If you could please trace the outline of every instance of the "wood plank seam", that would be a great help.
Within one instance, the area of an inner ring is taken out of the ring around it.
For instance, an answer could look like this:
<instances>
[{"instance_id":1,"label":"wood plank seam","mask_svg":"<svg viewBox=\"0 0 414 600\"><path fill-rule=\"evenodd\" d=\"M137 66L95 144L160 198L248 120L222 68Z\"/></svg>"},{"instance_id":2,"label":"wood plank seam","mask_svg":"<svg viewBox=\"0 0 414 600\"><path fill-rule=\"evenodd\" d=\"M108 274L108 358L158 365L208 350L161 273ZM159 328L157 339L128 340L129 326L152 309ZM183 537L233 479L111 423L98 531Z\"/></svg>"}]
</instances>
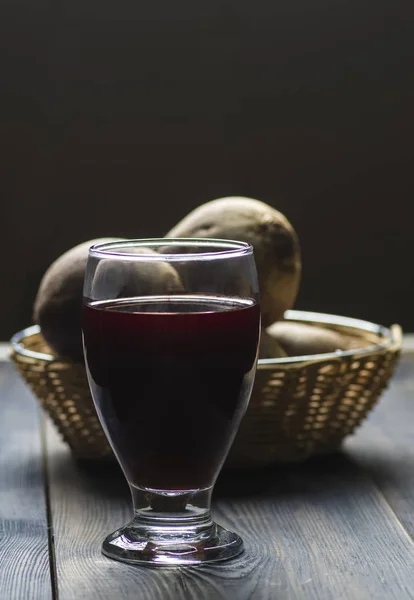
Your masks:
<instances>
[{"instance_id":1,"label":"wood plank seam","mask_svg":"<svg viewBox=\"0 0 414 600\"><path fill-rule=\"evenodd\" d=\"M382 490L381 486L376 477L365 467L362 464L358 463L358 468L366 475L367 479L371 481L373 487L378 494L378 498L388 512L391 512L397 525L402 531L412 545L414 545L414 540L413 536L409 533L396 513Z\"/></svg>"},{"instance_id":2,"label":"wood plank seam","mask_svg":"<svg viewBox=\"0 0 414 600\"><path fill-rule=\"evenodd\" d=\"M50 571L52 596L53 600L58 600L59 596L56 560L55 542L53 522L53 516L51 504L49 470L47 450L47 442L45 416L39 406L38 412L38 416L40 423L41 443L44 479L44 488L46 508L49 556L49 563Z\"/></svg>"},{"instance_id":3,"label":"wood plank seam","mask_svg":"<svg viewBox=\"0 0 414 600\"><path fill-rule=\"evenodd\" d=\"M1 539L0 552L0 600L52 600L47 532L48 525L45 505L43 461L39 420L36 405L11 364L0 363L0 446L1 450L0 487L0 535Z\"/></svg>"}]
</instances>

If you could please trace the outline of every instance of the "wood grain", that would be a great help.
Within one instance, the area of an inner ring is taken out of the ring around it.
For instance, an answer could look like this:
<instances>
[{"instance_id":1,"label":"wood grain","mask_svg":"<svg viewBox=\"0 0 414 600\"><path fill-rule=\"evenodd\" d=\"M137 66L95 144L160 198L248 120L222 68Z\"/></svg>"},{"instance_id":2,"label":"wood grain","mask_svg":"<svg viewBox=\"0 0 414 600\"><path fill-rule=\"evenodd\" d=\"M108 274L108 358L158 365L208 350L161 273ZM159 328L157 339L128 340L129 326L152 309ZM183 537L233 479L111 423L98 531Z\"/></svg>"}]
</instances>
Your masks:
<instances>
[{"instance_id":1,"label":"wood grain","mask_svg":"<svg viewBox=\"0 0 414 600\"><path fill-rule=\"evenodd\" d=\"M407 514L412 493L405 490L403 472L409 469L408 432L411 421L408 417L409 395L400 394L401 386L411 385L414 368L403 364L398 378L369 421L346 446L344 452L297 467L269 469L252 473L227 473L222 475L217 486L214 501L214 513L219 522L238 531L245 539L246 553L238 559L213 566L155 570L116 563L100 555L100 545L105 535L130 518L129 494L119 470L102 466L98 468L77 464L49 424L47 431L51 499L56 539L56 555L60 600L70 600L81 597L90 600L139 598L143 600L211 600L297 600L406 600L414 598L414 546L410 533L412 523ZM386 439L387 445L380 456L391 451L393 469L405 465L400 477L391 480L391 469L383 470L377 452ZM406 439L396 440L395 435L405 431Z\"/></svg>"},{"instance_id":2,"label":"wood grain","mask_svg":"<svg viewBox=\"0 0 414 600\"><path fill-rule=\"evenodd\" d=\"M356 436L346 445L346 450L350 452L355 460L373 479L396 514L402 525L409 535L414 539L414 354L407 354L401 361L398 375L391 388L369 420L360 431L361 435Z\"/></svg>"},{"instance_id":3,"label":"wood grain","mask_svg":"<svg viewBox=\"0 0 414 600\"><path fill-rule=\"evenodd\" d=\"M5 600L47 600L52 598L52 592L49 565L48 536L39 416L35 401L15 372L13 365L2 363L0 367L0 407L1 412L0 425L0 599Z\"/></svg>"}]
</instances>

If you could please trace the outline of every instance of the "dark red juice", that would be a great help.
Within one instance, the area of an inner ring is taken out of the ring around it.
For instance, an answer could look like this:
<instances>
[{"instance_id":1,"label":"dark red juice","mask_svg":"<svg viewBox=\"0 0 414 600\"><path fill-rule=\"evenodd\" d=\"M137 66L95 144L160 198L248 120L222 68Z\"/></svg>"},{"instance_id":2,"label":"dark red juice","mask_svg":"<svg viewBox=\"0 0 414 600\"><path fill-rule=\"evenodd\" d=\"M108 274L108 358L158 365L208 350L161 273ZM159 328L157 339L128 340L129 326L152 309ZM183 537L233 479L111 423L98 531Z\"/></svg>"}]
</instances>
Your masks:
<instances>
[{"instance_id":1,"label":"dark red juice","mask_svg":"<svg viewBox=\"0 0 414 600\"><path fill-rule=\"evenodd\" d=\"M193 295L126 299L93 303L84 307L84 337L86 362L96 407L130 483L138 487L160 490L178 490L199 489L211 486L228 450L246 408L253 380L260 325L260 306L252 301L233 298Z\"/></svg>"}]
</instances>

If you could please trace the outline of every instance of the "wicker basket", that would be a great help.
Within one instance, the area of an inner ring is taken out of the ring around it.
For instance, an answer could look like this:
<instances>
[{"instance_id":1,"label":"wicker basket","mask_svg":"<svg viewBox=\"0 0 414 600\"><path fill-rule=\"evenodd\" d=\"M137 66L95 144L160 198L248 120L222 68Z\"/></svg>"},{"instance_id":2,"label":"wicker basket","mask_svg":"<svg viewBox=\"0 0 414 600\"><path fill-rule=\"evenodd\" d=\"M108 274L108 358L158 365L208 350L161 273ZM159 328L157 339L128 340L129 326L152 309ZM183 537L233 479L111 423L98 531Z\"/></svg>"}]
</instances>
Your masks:
<instances>
[{"instance_id":1,"label":"wicker basket","mask_svg":"<svg viewBox=\"0 0 414 600\"><path fill-rule=\"evenodd\" d=\"M355 430L373 407L391 378L400 353L402 334L399 325L393 325L390 329L364 321L330 315L289 310L286 319L330 328L350 337L356 349L328 354L288 358L260 360L250 404L228 458L225 466L246 467L263 466L276 462L298 462L315 455L331 452L338 448L345 437ZM85 369L82 365L62 361L52 355L36 325L14 335L11 342L11 356L20 373L31 388L76 456L85 459L100 459L113 456L97 417L89 391Z\"/></svg>"}]
</instances>

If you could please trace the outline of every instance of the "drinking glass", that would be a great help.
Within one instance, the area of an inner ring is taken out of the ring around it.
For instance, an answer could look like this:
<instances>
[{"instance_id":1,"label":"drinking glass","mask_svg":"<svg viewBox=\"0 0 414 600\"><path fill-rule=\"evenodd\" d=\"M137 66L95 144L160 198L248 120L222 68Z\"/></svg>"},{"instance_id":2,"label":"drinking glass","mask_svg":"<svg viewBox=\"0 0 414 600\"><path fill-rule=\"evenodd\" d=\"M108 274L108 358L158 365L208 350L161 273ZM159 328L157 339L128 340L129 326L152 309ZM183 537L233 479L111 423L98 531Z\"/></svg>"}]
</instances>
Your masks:
<instances>
[{"instance_id":1,"label":"drinking glass","mask_svg":"<svg viewBox=\"0 0 414 600\"><path fill-rule=\"evenodd\" d=\"M214 523L210 511L212 490L249 402L256 367L260 325L258 282L252 246L236 241L191 238L130 240L95 245L90 248L84 287L83 341L89 385L100 421L130 487L134 511L132 521L108 536L103 543L103 552L106 556L129 563L168 565L194 564L231 558L244 550L240 536Z\"/></svg>"}]
</instances>

